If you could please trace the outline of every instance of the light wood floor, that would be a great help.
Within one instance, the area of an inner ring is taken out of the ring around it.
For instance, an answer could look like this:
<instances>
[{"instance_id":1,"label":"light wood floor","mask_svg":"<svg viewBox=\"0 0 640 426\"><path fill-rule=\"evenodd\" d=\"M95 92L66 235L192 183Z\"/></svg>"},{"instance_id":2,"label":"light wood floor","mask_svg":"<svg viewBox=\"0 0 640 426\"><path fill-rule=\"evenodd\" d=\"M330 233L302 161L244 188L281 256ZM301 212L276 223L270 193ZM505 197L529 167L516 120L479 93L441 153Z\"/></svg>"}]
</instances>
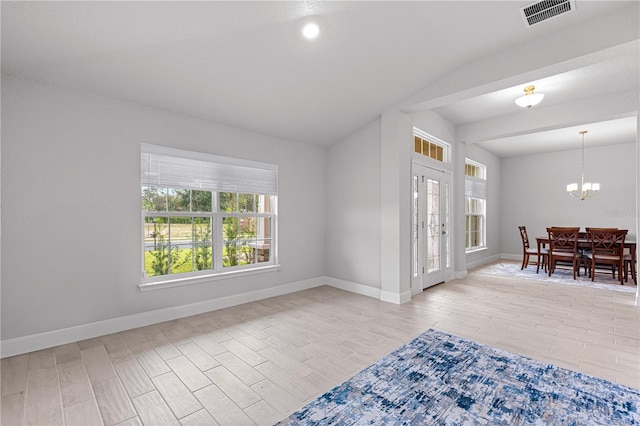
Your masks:
<instances>
[{"instance_id":1,"label":"light wood floor","mask_svg":"<svg viewBox=\"0 0 640 426\"><path fill-rule=\"evenodd\" d=\"M640 312L633 295L612 291L572 287L470 273L468 278L432 287L403 305L393 305L326 286L231 308L3 359L1 365L2 425L24 424L45 425L137 425L202 424L211 425L272 424L424 331L432 328L640 389Z\"/></svg>"}]
</instances>

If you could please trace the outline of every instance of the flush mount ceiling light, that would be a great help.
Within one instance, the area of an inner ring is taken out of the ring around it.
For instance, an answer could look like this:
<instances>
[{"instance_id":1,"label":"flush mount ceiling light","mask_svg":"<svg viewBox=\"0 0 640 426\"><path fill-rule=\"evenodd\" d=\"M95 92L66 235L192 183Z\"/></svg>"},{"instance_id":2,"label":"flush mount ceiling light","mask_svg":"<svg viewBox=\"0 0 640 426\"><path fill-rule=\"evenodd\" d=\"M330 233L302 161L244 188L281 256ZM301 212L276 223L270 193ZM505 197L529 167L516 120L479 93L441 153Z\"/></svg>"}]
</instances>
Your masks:
<instances>
[{"instance_id":1,"label":"flush mount ceiling light","mask_svg":"<svg viewBox=\"0 0 640 426\"><path fill-rule=\"evenodd\" d=\"M309 21L302 26L301 32L304 37L309 40L313 40L317 38L319 36L320 32L320 28L318 23L314 21Z\"/></svg>"},{"instance_id":2,"label":"flush mount ceiling light","mask_svg":"<svg viewBox=\"0 0 640 426\"><path fill-rule=\"evenodd\" d=\"M541 102L545 95L540 93L534 94L535 86L531 85L524 88L525 95L520 97L515 100L515 103L519 106L525 108L530 108L536 105Z\"/></svg>"}]
</instances>

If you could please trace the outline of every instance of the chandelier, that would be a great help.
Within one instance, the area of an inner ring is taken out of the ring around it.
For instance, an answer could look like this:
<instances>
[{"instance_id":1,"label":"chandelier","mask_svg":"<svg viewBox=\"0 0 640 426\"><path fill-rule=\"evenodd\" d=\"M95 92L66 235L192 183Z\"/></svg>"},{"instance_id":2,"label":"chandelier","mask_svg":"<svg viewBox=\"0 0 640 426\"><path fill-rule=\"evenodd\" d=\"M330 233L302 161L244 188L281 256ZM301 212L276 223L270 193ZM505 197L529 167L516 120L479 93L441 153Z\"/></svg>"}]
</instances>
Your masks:
<instances>
[{"instance_id":1,"label":"chandelier","mask_svg":"<svg viewBox=\"0 0 640 426\"><path fill-rule=\"evenodd\" d=\"M536 105L541 102L545 95L540 93L535 94L534 92L535 86L531 85L524 88L525 95L520 97L515 100L515 103L519 106L525 108L530 108Z\"/></svg>"},{"instance_id":2,"label":"chandelier","mask_svg":"<svg viewBox=\"0 0 640 426\"><path fill-rule=\"evenodd\" d=\"M595 183L585 182L584 177L584 136L587 132L586 130L578 131L582 136L582 151L581 174L581 184L580 191L578 191L578 183L572 183L567 185L566 189L569 194L574 197L578 198L582 201L586 198L594 196L600 188L600 183Z\"/></svg>"}]
</instances>

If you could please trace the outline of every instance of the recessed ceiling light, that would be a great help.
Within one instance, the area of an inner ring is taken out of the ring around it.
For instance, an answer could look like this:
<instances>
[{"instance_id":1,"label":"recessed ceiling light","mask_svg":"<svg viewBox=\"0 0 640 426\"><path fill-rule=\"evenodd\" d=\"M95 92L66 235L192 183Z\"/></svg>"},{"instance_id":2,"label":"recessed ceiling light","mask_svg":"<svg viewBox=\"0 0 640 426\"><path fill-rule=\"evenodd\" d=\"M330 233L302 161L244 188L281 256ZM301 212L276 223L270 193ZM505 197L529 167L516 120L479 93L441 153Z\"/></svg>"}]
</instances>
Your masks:
<instances>
[{"instance_id":1,"label":"recessed ceiling light","mask_svg":"<svg viewBox=\"0 0 640 426\"><path fill-rule=\"evenodd\" d=\"M319 36L320 30L318 23L314 21L310 21L305 24L302 28L301 32L305 38L311 40L315 39Z\"/></svg>"}]
</instances>

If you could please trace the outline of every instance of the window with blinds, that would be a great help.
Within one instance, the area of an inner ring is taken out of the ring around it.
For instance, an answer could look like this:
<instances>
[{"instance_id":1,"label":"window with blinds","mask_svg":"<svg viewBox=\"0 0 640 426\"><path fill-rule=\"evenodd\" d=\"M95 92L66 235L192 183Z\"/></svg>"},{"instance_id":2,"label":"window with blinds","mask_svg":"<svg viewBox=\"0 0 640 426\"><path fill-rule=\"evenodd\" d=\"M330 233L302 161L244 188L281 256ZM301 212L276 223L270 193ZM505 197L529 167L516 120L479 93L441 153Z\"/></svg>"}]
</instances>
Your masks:
<instances>
[{"instance_id":1,"label":"window with blinds","mask_svg":"<svg viewBox=\"0 0 640 426\"><path fill-rule=\"evenodd\" d=\"M161 283L179 278L198 277L259 268L276 264L276 207L278 187L278 167L275 165L145 144L141 144L141 190L142 212L143 282Z\"/></svg>"},{"instance_id":2,"label":"window with blinds","mask_svg":"<svg viewBox=\"0 0 640 426\"><path fill-rule=\"evenodd\" d=\"M465 159L465 247L466 251L472 251L486 247L486 166L482 164L469 159Z\"/></svg>"}]
</instances>

